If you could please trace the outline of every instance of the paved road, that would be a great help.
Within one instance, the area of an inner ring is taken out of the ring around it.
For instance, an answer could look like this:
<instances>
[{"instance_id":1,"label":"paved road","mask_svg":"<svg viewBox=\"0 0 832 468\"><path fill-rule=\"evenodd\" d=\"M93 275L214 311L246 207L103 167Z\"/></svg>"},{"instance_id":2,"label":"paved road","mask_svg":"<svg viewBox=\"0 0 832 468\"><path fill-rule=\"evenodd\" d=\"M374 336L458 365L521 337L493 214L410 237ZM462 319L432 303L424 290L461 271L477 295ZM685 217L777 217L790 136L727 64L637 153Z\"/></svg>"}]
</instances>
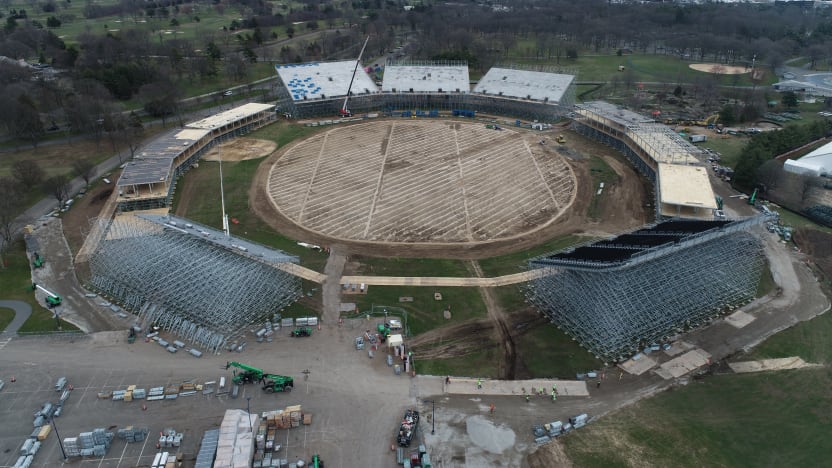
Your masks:
<instances>
[{"instance_id":1,"label":"paved road","mask_svg":"<svg viewBox=\"0 0 832 468\"><path fill-rule=\"evenodd\" d=\"M0 300L0 308L7 308L12 310L15 312L15 316L11 323L0 333L0 335L14 335L30 316L32 311L31 306L26 302L14 300Z\"/></svg>"}]
</instances>

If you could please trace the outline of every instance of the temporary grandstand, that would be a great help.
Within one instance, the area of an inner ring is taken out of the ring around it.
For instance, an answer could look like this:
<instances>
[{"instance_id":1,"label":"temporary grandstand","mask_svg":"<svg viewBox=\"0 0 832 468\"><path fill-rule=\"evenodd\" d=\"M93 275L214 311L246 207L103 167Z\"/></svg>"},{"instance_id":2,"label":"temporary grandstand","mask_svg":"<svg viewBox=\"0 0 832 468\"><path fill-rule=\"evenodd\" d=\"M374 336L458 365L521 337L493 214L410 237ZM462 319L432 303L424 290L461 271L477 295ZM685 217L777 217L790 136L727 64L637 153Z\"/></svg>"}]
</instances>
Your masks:
<instances>
[{"instance_id":1,"label":"temporary grandstand","mask_svg":"<svg viewBox=\"0 0 832 468\"><path fill-rule=\"evenodd\" d=\"M739 221L667 221L618 236L534 259L530 263L531 267L547 269L549 275L542 275L531 284L530 299L553 323L575 338L579 343L605 362L618 362L642 350L646 346L668 342L671 336L702 324L754 298L764 262L760 241L746 230L761 221L758 217Z\"/></svg>"},{"instance_id":2,"label":"temporary grandstand","mask_svg":"<svg viewBox=\"0 0 832 468\"><path fill-rule=\"evenodd\" d=\"M666 126L639 114L602 101L594 101L576 105L574 124L576 131L598 140L622 152L638 170L656 184L657 216L667 218L713 219L713 211L718 207L705 167L699 162L700 150Z\"/></svg>"},{"instance_id":3,"label":"temporary grandstand","mask_svg":"<svg viewBox=\"0 0 832 468\"><path fill-rule=\"evenodd\" d=\"M355 115L381 113L390 116L415 117L439 117L439 111L459 111L452 115L474 116L477 112L489 114L504 115L522 119L552 122L569 112L575 100L574 75L503 68L498 69L487 87L470 91L467 63L438 61L408 62L389 62L385 68L381 91L377 89L363 68L358 67L349 100L349 109ZM344 102L356 61L328 63L313 63L275 67L280 81L278 106L281 112L296 118L335 117ZM333 85L326 90L319 85L322 79Z\"/></svg>"},{"instance_id":4,"label":"temporary grandstand","mask_svg":"<svg viewBox=\"0 0 832 468\"><path fill-rule=\"evenodd\" d=\"M298 258L242 239L226 236L223 232L177 217L143 214L139 215L123 214L110 221L100 221L108 224L105 234L89 261L91 275L88 287L136 314L148 325L153 324L171 332L207 351L215 352L239 339L246 326L269 319L300 296L300 279L277 268L281 263L298 263Z\"/></svg>"},{"instance_id":5,"label":"temporary grandstand","mask_svg":"<svg viewBox=\"0 0 832 468\"><path fill-rule=\"evenodd\" d=\"M176 179L191 167L212 146L226 139L244 135L274 120L274 105L254 103L249 103L196 122L189 123L184 128L168 131L148 144L125 166L117 183L118 194L117 203L119 211L126 211L159 208L169 206L175 189Z\"/></svg>"},{"instance_id":6,"label":"temporary grandstand","mask_svg":"<svg viewBox=\"0 0 832 468\"><path fill-rule=\"evenodd\" d=\"M389 93L403 92L418 93L468 93L470 89L468 65L464 62L388 62L385 68L382 91Z\"/></svg>"},{"instance_id":7,"label":"temporary grandstand","mask_svg":"<svg viewBox=\"0 0 832 468\"><path fill-rule=\"evenodd\" d=\"M335 115L342 106L349 89L350 96L372 96L379 93L379 89L361 66L356 67L356 60L331 62L315 62L275 66L279 81L282 86L278 86L279 102L280 111L297 117ZM350 108L357 108L352 103Z\"/></svg>"}]
</instances>

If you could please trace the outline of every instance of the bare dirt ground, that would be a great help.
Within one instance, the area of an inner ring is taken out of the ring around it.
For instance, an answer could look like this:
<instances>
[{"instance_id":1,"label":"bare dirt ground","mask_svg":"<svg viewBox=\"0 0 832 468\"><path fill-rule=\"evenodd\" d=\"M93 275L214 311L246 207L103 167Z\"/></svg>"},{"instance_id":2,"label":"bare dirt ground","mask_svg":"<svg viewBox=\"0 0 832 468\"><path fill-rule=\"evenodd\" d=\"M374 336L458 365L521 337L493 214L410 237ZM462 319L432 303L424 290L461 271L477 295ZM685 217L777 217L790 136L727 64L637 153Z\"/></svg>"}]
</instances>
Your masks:
<instances>
[{"instance_id":1,"label":"bare dirt ground","mask_svg":"<svg viewBox=\"0 0 832 468\"><path fill-rule=\"evenodd\" d=\"M533 142L547 137L550 143L536 146L541 155L565 155L564 159L574 172L577 182L575 199L570 208L555 220L538 229L513 238L479 242L438 242L434 243L402 242L369 242L353 240L334 239L299 225L276 209L267 190L269 174L286 149L278 151L262 163L249 192L249 198L253 211L274 229L289 237L326 246L336 243L344 246L346 255L356 254L380 257L399 257L471 259L491 257L528 249L555 237L569 234L606 235L619 233L627 229L639 226L652 219L652 208L645 206L650 197L640 176L614 150L576 134L559 128L550 132L540 132L529 134ZM590 182L588 159L590 155L602 157L619 173L620 181L616 186L605 190L606 196L601 200L599 220L590 222L586 215L586 210L594 195L594 188ZM563 147L557 147L552 142L556 133L565 133L569 142ZM499 196L496 191L492 196Z\"/></svg>"},{"instance_id":2,"label":"bare dirt ground","mask_svg":"<svg viewBox=\"0 0 832 468\"><path fill-rule=\"evenodd\" d=\"M238 138L222 143L218 147L214 147L202 157L203 160L210 161L219 161L221 156L221 160L232 162L260 158L268 155L275 151L277 147L276 143L272 141L252 138Z\"/></svg>"},{"instance_id":3,"label":"bare dirt ground","mask_svg":"<svg viewBox=\"0 0 832 468\"><path fill-rule=\"evenodd\" d=\"M698 64L690 64L689 68L699 71L709 73L730 75L750 73L750 69L745 67L724 65L716 63L700 63Z\"/></svg>"}]
</instances>

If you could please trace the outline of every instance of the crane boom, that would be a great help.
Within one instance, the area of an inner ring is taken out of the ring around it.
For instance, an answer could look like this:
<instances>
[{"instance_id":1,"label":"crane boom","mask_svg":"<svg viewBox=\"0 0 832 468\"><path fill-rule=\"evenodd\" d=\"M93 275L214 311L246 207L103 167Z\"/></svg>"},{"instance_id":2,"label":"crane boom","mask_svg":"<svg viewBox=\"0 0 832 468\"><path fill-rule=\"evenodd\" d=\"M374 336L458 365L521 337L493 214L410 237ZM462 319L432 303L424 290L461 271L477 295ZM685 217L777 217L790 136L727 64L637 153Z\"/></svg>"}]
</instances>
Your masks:
<instances>
[{"instance_id":1,"label":"crane boom","mask_svg":"<svg viewBox=\"0 0 832 468\"><path fill-rule=\"evenodd\" d=\"M351 79L342 108L340 109L339 114L343 117L349 117L353 114L347 109L348 101L351 91L360 61L367 44L369 40L369 35L365 41L362 47L355 65L353 73Z\"/></svg>"},{"instance_id":2,"label":"crane boom","mask_svg":"<svg viewBox=\"0 0 832 468\"><path fill-rule=\"evenodd\" d=\"M38 289L46 294L46 302L47 306L51 308L61 305L63 299L58 295L37 284L32 284L32 290Z\"/></svg>"}]
</instances>

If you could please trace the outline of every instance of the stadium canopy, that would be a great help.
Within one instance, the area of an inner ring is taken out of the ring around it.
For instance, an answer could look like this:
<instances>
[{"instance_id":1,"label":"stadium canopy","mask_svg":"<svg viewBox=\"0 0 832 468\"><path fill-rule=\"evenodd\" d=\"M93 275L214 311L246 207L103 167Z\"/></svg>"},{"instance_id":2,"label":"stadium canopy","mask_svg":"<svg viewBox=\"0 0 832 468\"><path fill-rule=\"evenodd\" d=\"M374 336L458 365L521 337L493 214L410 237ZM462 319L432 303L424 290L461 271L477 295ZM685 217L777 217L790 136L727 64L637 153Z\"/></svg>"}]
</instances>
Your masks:
<instances>
[{"instance_id":1,"label":"stadium canopy","mask_svg":"<svg viewBox=\"0 0 832 468\"><path fill-rule=\"evenodd\" d=\"M547 102L553 104L559 103L575 79L573 75L560 74L503 68L491 68L479 81L473 93L493 95Z\"/></svg>"},{"instance_id":2,"label":"stadium canopy","mask_svg":"<svg viewBox=\"0 0 832 468\"><path fill-rule=\"evenodd\" d=\"M388 64L385 70L382 91L387 92L455 92L468 93L470 90L468 66L464 64L455 65L425 64L421 65L413 64Z\"/></svg>"},{"instance_id":3,"label":"stadium canopy","mask_svg":"<svg viewBox=\"0 0 832 468\"><path fill-rule=\"evenodd\" d=\"M789 172L802 175L821 176L827 176L832 175L832 142L821 147L796 160L787 160L784 165L784 169Z\"/></svg>"},{"instance_id":4,"label":"stadium canopy","mask_svg":"<svg viewBox=\"0 0 832 468\"><path fill-rule=\"evenodd\" d=\"M313 62L297 64L276 65L275 68L279 76L294 102L315 99L324 99L343 96L347 94L356 64L356 60L328 62ZM363 68L359 66L355 74L355 79L351 91L352 95L378 93L378 88Z\"/></svg>"}]
</instances>

